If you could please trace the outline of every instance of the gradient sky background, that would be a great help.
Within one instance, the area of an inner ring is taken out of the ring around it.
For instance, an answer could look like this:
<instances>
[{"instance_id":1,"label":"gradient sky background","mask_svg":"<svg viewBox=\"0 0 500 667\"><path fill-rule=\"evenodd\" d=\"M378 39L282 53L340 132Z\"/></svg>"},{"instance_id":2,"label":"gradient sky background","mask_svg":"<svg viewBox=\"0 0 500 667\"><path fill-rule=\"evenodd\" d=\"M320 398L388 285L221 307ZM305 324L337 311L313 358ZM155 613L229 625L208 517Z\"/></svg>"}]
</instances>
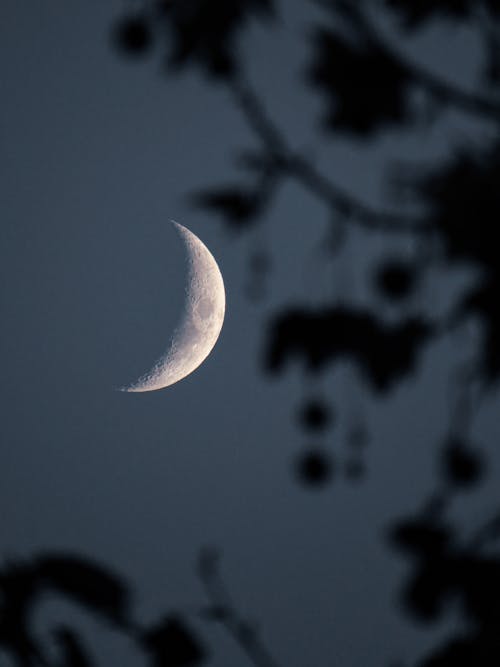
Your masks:
<instances>
[{"instance_id":1,"label":"gradient sky background","mask_svg":"<svg viewBox=\"0 0 500 667\"><path fill-rule=\"evenodd\" d=\"M193 568L200 548L210 544L222 549L224 577L242 613L258 621L263 638L278 660L289 667L335 664L345 667L386 665L391 658L413 659L447 629L417 628L397 610L396 595L408 564L381 541L382 531L392 519L411 513L434 484L434 444L445 431L447 368L468 351L440 344L425 352L417 383L404 382L390 398L379 403L336 377L323 379L312 389L332 393L343 417L353 407L364 410L373 440L367 452L368 477L359 485L349 485L340 477L324 490L310 492L296 485L290 463L306 443L293 414L307 392L298 369L272 382L260 370L265 317L277 306L300 300L319 303L351 284L347 297L362 302L373 298L365 283L370 268L384 250L384 238L363 241L353 235L351 245L359 272L315 275L314 251L328 222L327 210L301 191L286 185L267 220L267 232L239 238L228 234L215 219L188 206L184 195L197 188L231 180L234 150L255 145L247 128L222 88L208 86L198 75L164 78L160 51L144 62L127 62L110 47L110 27L125 9L120 2L2 0L0 26L0 146L2 327L0 556L28 558L41 550L68 550L98 559L123 574L135 592L137 616L146 621L169 609L193 608L203 602L203 591ZM397 142L386 138L370 153L341 141L325 149L314 127L320 101L297 83L306 53L297 47L305 33L303 2L287 0L287 13L277 29L253 28L244 40L251 73L268 106L292 140L331 175L372 201L379 201L382 158L444 155L449 137L478 129L449 113L444 127ZM211 356L193 375L166 391L126 395L113 389L137 378L162 353L181 313L185 274L183 247L167 219L174 218L199 235L217 259L226 283L227 313L223 332ZM430 33L413 51L436 62L451 78L472 76L476 65L459 57L475 42L472 34L449 31L446 44ZM247 249L269 239L275 265L268 300L258 306L245 299ZM103 664L141 665L141 659L122 639L102 631L82 614L81 621L91 645L99 646ZM211 667L249 664L220 629L194 622L212 650ZM458 516L475 518L492 505L498 470L493 466L480 498L456 507ZM498 434L493 403L482 412L475 432L482 447L491 449ZM459 275L439 281L441 293L432 297L433 309L450 302ZM40 612L40 628L59 609L47 603ZM326 442L342 456L340 428ZM396 250L412 253L412 246L389 241Z\"/></svg>"}]
</instances>

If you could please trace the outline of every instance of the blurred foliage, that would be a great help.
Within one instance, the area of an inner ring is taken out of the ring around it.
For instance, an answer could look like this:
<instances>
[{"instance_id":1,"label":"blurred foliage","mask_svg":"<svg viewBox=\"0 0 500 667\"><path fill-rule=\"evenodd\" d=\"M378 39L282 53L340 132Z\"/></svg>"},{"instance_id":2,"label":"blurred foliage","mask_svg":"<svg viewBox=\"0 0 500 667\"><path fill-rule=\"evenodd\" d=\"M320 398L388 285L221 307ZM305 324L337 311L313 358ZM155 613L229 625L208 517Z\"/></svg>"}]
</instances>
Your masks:
<instances>
[{"instance_id":1,"label":"blurred foliage","mask_svg":"<svg viewBox=\"0 0 500 667\"><path fill-rule=\"evenodd\" d=\"M500 663L500 557L492 552L500 536L500 514L479 528L473 539L465 540L445 515L455 494L476 490L486 476L487 462L468 432L483 397L500 383L500 265L498 261L500 204L500 143L497 136L500 123L500 3L496 0L318 0L304 4L304 16L310 10L309 31L301 36L307 63L304 82L319 100L323 123L319 132L323 141L341 138L365 149L381 137L432 131L450 110L476 119L484 129L481 141L461 139L460 147L450 143L447 159L392 172L392 207L376 209L317 169L308 157L295 151L247 78L239 42L251 18L277 18L286 13L285 4L263 0L231 0L214 4L204 0L163 0L150 23L165 46L170 69L180 73L193 66L226 89L256 138L256 147L242 151L236 166L245 174L229 183L212 185L191 195L191 201L243 235L267 218L280 182L293 182L323 203L332 228L323 245L324 257L332 263L346 252L346 229L351 226L391 239L404 235L421 249L415 258L387 252L371 274L375 305L360 306L345 300L313 307L310 303L287 303L271 315L265 336L264 370L271 375L283 374L293 361L300 363L306 376L321 374L347 361L355 366L367 391L387 395L414 375L425 348L457 332L466 322L480 322L482 332L465 373L452 368L448 433L436 449L437 489L416 516L396 521L389 531L389 545L411 559L412 570L400 596L405 611L419 621L433 623L458 606L464 628L414 664L424 667L494 666ZM463 88L406 56L403 39L442 26L474 29L483 46L476 88ZM332 453L324 440L328 431L337 428L338 412L327 396L318 396L313 387L296 411L297 423L309 439L307 445L293 460L294 479L303 487L323 489L337 477L339 452ZM276 665L254 635L239 619L217 576L217 557L205 554L199 568L214 600L205 616L224 625L257 666ZM433 269L456 271L456 266L473 268L481 278L461 292L451 312L431 314L418 306L422 284L432 291ZM345 437L347 453L342 466L347 481L361 481L366 474L365 449L371 438L359 409ZM271 250L250 251L248 297L264 299L272 272ZM374 11L385 17L403 48L396 50L373 21ZM417 204L413 213L393 211L402 195ZM141 30L130 40L130 51L141 51ZM395 317L385 320L380 308L390 305Z\"/></svg>"},{"instance_id":2,"label":"blurred foliage","mask_svg":"<svg viewBox=\"0 0 500 667\"><path fill-rule=\"evenodd\" d=\"M226 88L255 137L257 146L242 151L237 165L246 175L191 194L192 203L219 217L224 224L243 233L255 227L273 204L279 183L290 180L323 202L328 219L336 222L324 251L332 262L345 250L345 229L350 225L391 238L405 234L420 244L426 259L417 263L389 254L372 275L374 294L402 310L397 320L386 321L376 307L331 303L314 308L309 304L288 303L272 316L266 333L264 367L269 374L283 373L293 360L300 362L306 374L317 374L347 360L357 367L367 390L386 395L414 374L425 347L445 337L469 320L480 321L484 335L477 342L477 361L458 380L457 402L451 406L449 434L437 449L437 490L414 516L396 520L388 532L388 544L410 560L410 570L401 592L402 609L418 621L430 624L457 610L464 624L458 631L414 663L422 667L491 667L500 664L500 555L500 511L467 538L445 515L455 494L476 489L485 477L487 462L467 432L478 406L470 401L472 383L481 385L481 397L500 382L500 265L498 261L500 202L500 143L497 130L500 123L500 3L496 0L385 0L370 4L361 0L318 0L310 3L313 31L302 37L307 54L306 84L321 103L322 140L349 139L367 144L384 135L427 130L450 109L480 120L490 138L479 145L465 141L445 160L415 170L405 182L394 178L394 190L409 192L427 209L410 214L372 208L356 192L348 193L304 155L297 154L248 81L242 57L241 40L253 19L263 20L271 27L285 9L273 0L145 0L118 17L112 28L112 42L119 55L146 60L162 45L168 73L182 74L195 67L212 83ZM33 612L43 595L62 596L132 640L152 667L195 667L208 660L207 650L182 613L173 609L148 626L139 625L132 617L129 589L121 578L103 566L80 556L48 553L26 561L7 562L0 571L0 646L17 666L91 667L93 660L77 630L66 621L53 629L50 647L33 630ZM388 44L369 17L374 8L392 18L399 37L445 23L476 29L484 51L476 89L465 89L420 66ZM240 617L219 576L217 552L203 551L198 568L210 602L196 612L197 619L222 625L256 667L278 667L253 626ZM404 311L435 263L453 270L457 264L477 269L482 278L462 293L450 317ZM304 487L323 489L337 477L338 458L324 444L310 441L294 460L294 478ZM307 395L297 413L300 426L310 436L321 437L338 421L327 398ZM363 453L370 437L359 416L346 437L349 454L343 467L347 479L360 481L367 473ZM250 251L248 294L264 298L272 267L270 251ZM413 102L418 92L432 111L424 120Z\"/></svg>"},{"instance_id":3,"label":"blurred foliage","mask_svg":"<svg viewBox=\"0 0 500 667\"><path fill-rule=\"evenodd\" d=\"M151 667L195 667L204 661L206 654L201 644L179 615L168 616L152 627L142 627L135 623L131 615L129 590L123 579L107 568L84 557L63 553L45 553L29 561L11 561L0 570L0 646L19 667L42 665L46 667L93 667L95 663L76 630L68 624L68 618L52 630L52 643L44 642L34 627L34 614L39 603L47 597L66 599L107 623L110 627L136 642L137 646L149 660Z\"/></svg>"}]
</instances>

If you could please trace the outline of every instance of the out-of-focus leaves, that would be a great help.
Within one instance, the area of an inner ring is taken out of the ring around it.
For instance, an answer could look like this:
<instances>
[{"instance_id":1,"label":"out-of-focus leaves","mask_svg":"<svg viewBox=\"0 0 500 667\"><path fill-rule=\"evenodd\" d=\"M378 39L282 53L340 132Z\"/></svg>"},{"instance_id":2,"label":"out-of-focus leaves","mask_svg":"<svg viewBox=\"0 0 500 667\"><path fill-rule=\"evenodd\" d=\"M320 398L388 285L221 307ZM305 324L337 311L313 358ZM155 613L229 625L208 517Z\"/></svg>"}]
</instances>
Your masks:
<instances>
[{"instance_id":1,"label":"out-of-focus leaves","mask_svg":"<svg viewBox=\"0 0 500 667\"><path fill-rule=\"evenodd\" d=\"M463 299L459 311L460 315L474 314L482 320L485 330L482 357L482 372L485 379L491 383L500 377L500 347L498 343L500 332L500 312L498 306L500 291L500 272L498 260L498 249L500 245L500 229L498 223L500 216L500 142L483 152L467 152L463 150L454 156L445 166L433 171L420 181L420 190L431 206L430 220L440 233L446 253L451 260L468 261L477 265L485 271L484 283Z\"/></svg>"},{"instance_id":2,"label":"out-of-focus leaves","mask_svg":"<svg viewBox=\"0 0 500 667\"><path fill-rule=\"evenodd\" d=\"M428 175L420 179L419 190L431 206L430 221L442 236L447 254L449 258L475 262L487 268L495 270L498 265L498 251L500 236L498 221L500 216L500 143L497 143L484 152L460 151L443 166L431 171Z\"/></svg>"},{"instance_id":3,"label":"out-of-focus leaves","mask_svg":"<svg viewBox=\"0 0 500 667\"><path fill-rule=\"evenodd\" d=\"M196 636L189 630L182 619L174 615L170 615L165 617L156 625L143 633L140 640L146 651L150 654L152 667L194 667L203 663L208 655Z\"/></svg>"},{"instance_id":4,"label":"out-of-focus leaves","mask_svg":"<svg viewBox=\"0 0 500 667\"><path fill-rule=\"evenodd\" d=\"M399 549L418 557L433 557L444 552L450 546L452 535L450 529L440 524L436 524L427 520L416 519L414 520L407 520L396 524L389 534L389 538L392 544Z\"/></svg>"},{"instance_id":5,"label":"out-of-focus leaves","mask_svg":"<svg viewBox=\"0 0 500 667\"><path fill-rule=\"evenodd\" d=\"M474 486L481 479L483 471L482 461L478 453L460 439L454 438L445 444L442 460L443 471L447 480L456 486L467 487Z\"/></svg>"},{"instance_id":6,"label":"out-of-focus leaves","mask_svg":"<svg viewBox=\"0 0 500 667\"><path fill-rule=\"evenodd\" d=\"M476 667L494 667L500 662L500 641L489 635L484 636L482 633L474 634L466 637L454 638L447 641L444 646L440 647L422 661L418 663L418 667L470 667L473 665Z\"/></svg>"},{"instance_id":7,"label":"out-of-focus leaves","mask_svg":"<svg viewBox=\"0 0 500 667\"><path fill-rule=\"evenodd\" d=\"M112 36L114 43L121 53L132 56L137 56L142 55L148 51L152 41L152 34L151 27L148 21L145 17L138 15L126 16L119 19L113 27Z\"/></svg>"},{"instance_id":8,"label":"out-of-focus leaves","mask_svg":"<svg viewBox=\"0 0 500 667\"><path fill-rule=\"evenodd\" d=\"M452 586L450 568L450 564L446 558L433 558L425 561L413 576L403 593L403 600L407 608L413 616L424 622L430 622L438 619L450 602L452 593Z\"/></svg>"},{"instance_id":9,"label":"out-of-focus leaves","mask_svg":"<svg viewBox=\"0 0 500 667\"><path fill-rule=\"evenodd\" d=\"M477 626L483 628L498 628L500 621L500 563L498 559L465 554L456 560L455 567L451 569L455 576L454 584L459 596L467 617Z\"/></svg>"},{"instance_id":10,"label":"out-of-focus leaves","mask_svg":"<svg viewBox=\"0 0 500 667\"><path fill-rule=\"evenodd\" d=\"M500 215L500 144L496 143L484 153L460 151L443 167L433 171L420 181L420 190L432 207L430 219L441 235L446 253L451 260L470 261L485 270L485 281L464 298L458 310L459 316L476 315L482 320L484 331L481 372L487 381L494 382L500 375L500 348L498 341L500 334L500 316L498 306L500 291L500 273L498 261L498 248L500 244L500 233L498 222Z\"/></svg>"},{"instance_id":11,"label":"out-of-focus leaves","mask_svg":"<svg viewBox=\"0 0 500 667\"><path fill-rule=\"evenodd\" d=\"M332 417L331 410L325 402L319 399L313 399L306 402L299 411L298 417L303 428L308 431L319 431L323 430L329 426Z\"/></svg>"},{"instance_id":12,"label":"out-of-focus leaves","mask_svg":"<svg viewBox=\"0 0 500 667\"><path fill-rule=\"evenodd\" d=\"M0 573L0 646L8 652L19 665L31 665L35 658L43 665L43 658L31 628L31 616L32 606L40 590L40 582L36 572L29 564L19 563L12 563L4 567Z\"/></svg>"},{"instance_id":13,"label":"out-of-focus leaves","mask_svg":"<svg viewBox=\"0 0 500 667\"><path fill-rule=\"evenodd\" d=\"M309 487L321 487L331 481L333 470L333 462L331 457L324 450L314 447L301 454L295 462L295 468L297 477L300 483Z\"/></svg>"},{"instance_id":14,"label":"out-of-focus leaves","mask_svg":"<svg viewBox=\"0 0 500 667\"><path fill-rule=\"evenodd\" d=\"M204 72L217 77L232 75L237 68L238 57L237 53L236 36L251 16L256 15L271 18L274 9L272 0L208 0L165 0L161 3L164 16L170 29L169 65L177 69L194 64L201 66Z\"/></svg>"},{"instance_id":15,"label":"out-of-focus leaves","mask_svg":"<svg viewBox=\"0 0 500 667\"><path fill-rule=\"evenodd\" d=\"M192 198L194 203L203 208L214 211L221 215L226 222L231 226L235 228L243 228L251 224L260 211L260 199L255 191L239 186L229 186L219 189L205 191L197 194Z\"/></svg>"},{"instance_id":16,"label":"out-of-focus leaves","mask_svg":"<svg viewBox=\"0 0 500 667\"><path fill-rule=\"evenodd\" d=\"M301 359L309 370L317 371L327 364L347 357L355 360L374 388L379 391L388 390L394 382L412 372L419 350L432 334L432 328L426 321L414 318L405 321L401 324L390 324L380 321L368 312L344 307L317 310L302 308L290 309L276 317L270 326L265 362L268 371L275 373L283 369L286 363L294 358Z\"/></svg>"},{"instance_id":17,"label":"out-of-focus leaves","mask_svg":"<svg viewBox=\"0 0 500 667\"><path fill-rule=\"evenodd\" d=\"M416 277L415 267L407 262L397 258L393 258L386 261L377 269L375 277L375 284L380 293L385 297L394 301L400 301L408 297L415 288Z\"/></svg>"},{"instance_id":18,"label":"out-of-focus leaves","mask_svg":"<svg viewBox=\"0 0 500 667\"><path fill-rule=\"evenodd\" d=\"M419 667L446 667L467 665L494 666L500 662L500 644L498 632L500 621L500 559L482 554L482 547L490 538L494 539L498 533L498 517L487 523L472 540L465 544L455 537L454 532L439 519L439 511L427 511L419 518L402 521L390 531L390 540L396 547L409 552L413 556L415 569L403 589L402 601L410 614L423 621L430 622L438 619L448 607L461 610L465 622L457 636L449 639L418 663Z\"/></svg>"},{"instance_id":19,"label":"out-of-focus leaves","mask_svg":"<svg viewBox=\"0 0 500 667\"><path fill-rule=\"evenodd\" d=\"M462 21L470 18L477 9L478 4L477 0L385 0L385 5L399 14L404 27L410 30L417 29L430 20L443 17L457 21ZM485 0L483 4L494 14L500 13L500 3L496 0Z\"/></svg>"},{"instance_id":20,"label":"out-of-focus leaves","mask_svg":"<svg viewBox=\"0 0 500 667\"><path fill-rule=\"evenodd\" d=\"M478 533L476 537L476 542L481 546L485 544L490 544L500 539L500 513L488 521L481 529Z\"/></svg>"},{"instance_id":21,"label":"out-of-focus leaves","mask_svg":"<svg viewBox=\"0 0 500 667\"><path fill-rule=\"evenodd\" d=\"M60 592L75 601L102 615L112 622L122 625L127 623L129 616L129 605L128 592L122 580L106 569L86 559L75 556L55 554L43 556L34 561L37 574L44 587Z\"/></svg>"},{"instance_id":22,"label":"out-of-focus leaves","mask_svg":"<svg viewBox=\"0 0 500 667\"><path fill-rule=\"evenodd\" d=\"M325 125L329 130L351 133L365 138L386 125L408 122L411 112L408 97L408 88L410 81L404 68L388 55L374 42L361 38L355 41L349 41L345 36L324 28L318 28L313 35L313 48L314 58L309 71L309 78L312 84L325 94L326 108L324 116Z\"/></svg>"}]
</instances>

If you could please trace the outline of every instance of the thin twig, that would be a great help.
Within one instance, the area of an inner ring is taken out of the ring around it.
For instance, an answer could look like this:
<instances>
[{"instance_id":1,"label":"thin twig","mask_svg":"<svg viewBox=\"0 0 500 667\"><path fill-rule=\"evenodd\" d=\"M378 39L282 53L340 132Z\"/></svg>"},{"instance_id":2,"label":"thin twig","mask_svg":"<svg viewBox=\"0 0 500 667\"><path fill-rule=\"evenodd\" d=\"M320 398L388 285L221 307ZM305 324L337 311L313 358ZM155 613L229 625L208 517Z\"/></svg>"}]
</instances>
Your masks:
<instances>
[{"instance_id":1,"label":"thin twig","mask_svg":"<svg viewBox=\"0 0 500 667\"><path fill-rule=\"evenodd\" d=\"M209 617L221 623L253 663L258 667L280 667L260 639L255 629L246 621L239 616L222 581L218 571L218 555L212 551L203 551L200 557L199 564L199 573L211 605L208 611Z\"/></svg>"},{"instance_id":2,"label":"thin twig","mask_svg":"<svg viewBox=\"0 0 500 667\"><path fill-rule=\"evenodd\" d=\"M284 174L298 181L307 189L333 208L348 221L366 228L398 233L425 234L430 233L434 227L428 221L401 213L394 213L387 211L379 211L362 202L323 175L314 165L301 155L297 154L290 149L283 135L265 111L264 106L248 82L244 82L241 73L237 78L230 79L230 86L237 104L246 118L248 123L270 154L270 158Z\"/></svg>"},{"instance_id":3,"label":"thin twig","mask_svg":"<svg viewBox=\"0 0 500 667\"><path fill-rule=\"evenodd\" d=\"M451 105L471 114L489 118L497 123L500 123L500 102L473 92L466 91L451 83L442 79L431 71L411 61L384 40L377 29L369 20L365 11L353 5L349 7L349 14L355 21L358 27L370 41L385 53L399 68L403 70L410 79L425 89L440 102Z\"/></svg>"}]
</instances>

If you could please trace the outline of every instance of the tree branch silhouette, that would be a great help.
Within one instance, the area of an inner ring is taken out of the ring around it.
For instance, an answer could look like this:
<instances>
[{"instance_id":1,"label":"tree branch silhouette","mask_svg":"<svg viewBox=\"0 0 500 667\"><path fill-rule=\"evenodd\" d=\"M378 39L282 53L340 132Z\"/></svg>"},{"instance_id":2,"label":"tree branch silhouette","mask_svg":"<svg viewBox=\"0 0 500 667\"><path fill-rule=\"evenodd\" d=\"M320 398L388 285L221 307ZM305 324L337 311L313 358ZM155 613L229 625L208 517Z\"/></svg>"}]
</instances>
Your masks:
<instances>
[{"instance_id":1,"label":"tree branch silhouette","mask_svg":"<svg viewBox=\"0 0 500 667\"><path fill-rule=\"evenodd\" d=\"M346 191L324 175L308 160L302 155L295 153L289 146L283 134L269 117L262 102L240 70L237 77L231 77L227 82L232 92L237 106L241 110L249 125L263 144L269 157L269 161L283 175L295 180L334 210L347 221L365 228L397 233L425 234L432 231L432 225L425 220L407 214L376 210Z\"/></svg>"},{"instance_id":2,"label":"tree branch silhouette","mask_svg":"<svg viewBox=\"0 0 500 667\"><path fill-rule=\"evenodd\" d=\"M274 659L265 645L261 641L255 628L247 621L240 616L233 604L220 575L218 567L219 559L218 553L211 549L205 549L199 554L198 571L208 597L210 601L210 607L204 611L204 616L221 624L232 637L256 667L280 667L279 663Z\"/></svg>"},{"instance_id":3,"label":"tree branch silhouette","mask_svg":"<svg viewBox=\"0 0 500 667\"><path fill-rule=\"evenodd\" d=\"M466 91L448 81L443 80L433 72L413 62L406 56L384 40L363 9L363 2L357 3L346 0L315 0L320 6L338 13L347 20L362 34L363 38L370 41L380 49L396 66L404 71L408 78L426 90L439 102L453 106L465 112L500 123L500 101L475 93Z\"/></svg>"}]
</instances>

